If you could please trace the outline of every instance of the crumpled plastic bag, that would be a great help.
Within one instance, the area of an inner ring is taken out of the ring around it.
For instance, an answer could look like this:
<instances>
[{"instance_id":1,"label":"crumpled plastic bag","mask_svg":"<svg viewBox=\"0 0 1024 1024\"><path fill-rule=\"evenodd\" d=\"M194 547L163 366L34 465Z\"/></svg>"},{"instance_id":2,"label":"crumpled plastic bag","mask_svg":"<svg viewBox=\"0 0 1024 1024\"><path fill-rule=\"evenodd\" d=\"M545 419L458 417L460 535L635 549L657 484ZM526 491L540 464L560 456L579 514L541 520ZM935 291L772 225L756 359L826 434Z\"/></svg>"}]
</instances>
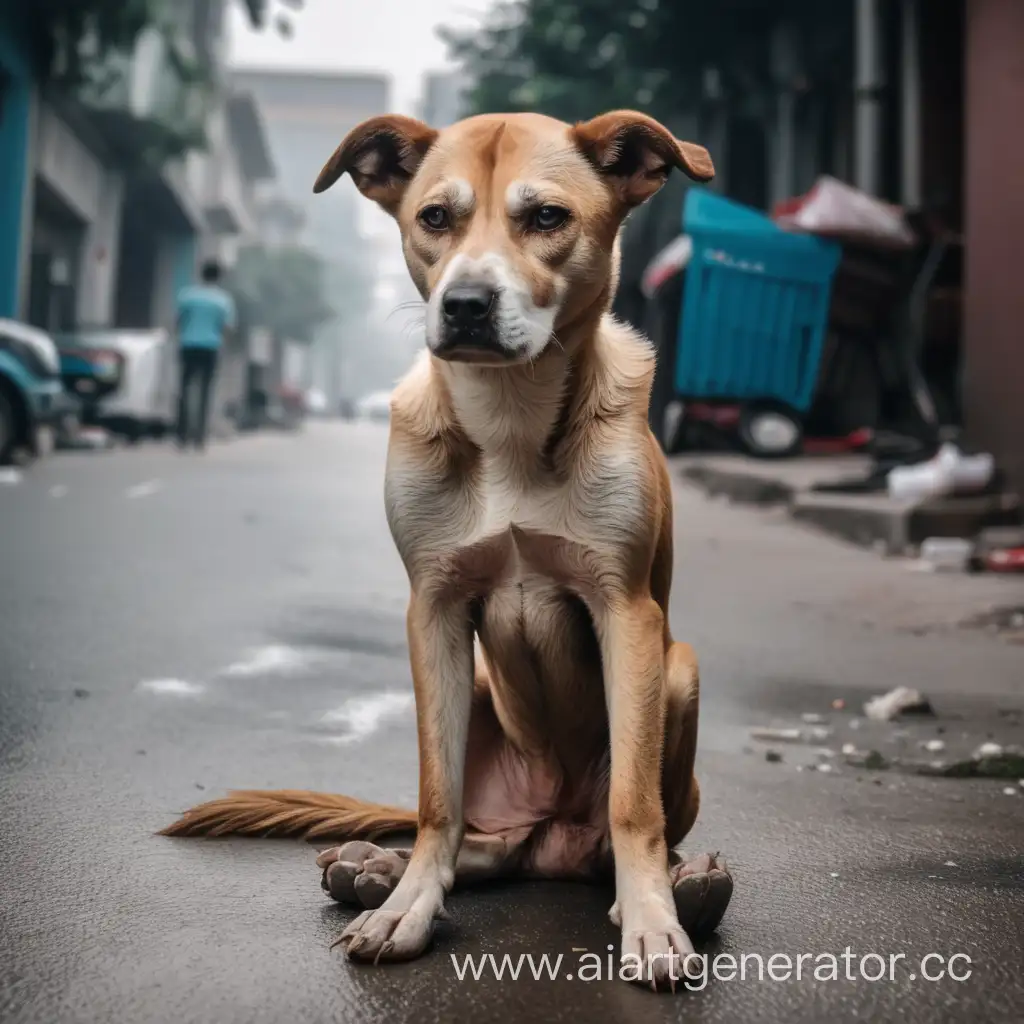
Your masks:
<instances>
[{"instance_id":1,"label":"crumpled plastic bag","mask_svg":"<svg viewBox=\"0 0 1024 1024\"><path fill-rule=\"evenodd\" d=\"M917 244L917 238L906 222L901 209L878 199L833 177L823 175L806 195L782 204L777 208L775 220L781 227L844 241L864 243L907 250Z\"/></svg>"}]
</instances>

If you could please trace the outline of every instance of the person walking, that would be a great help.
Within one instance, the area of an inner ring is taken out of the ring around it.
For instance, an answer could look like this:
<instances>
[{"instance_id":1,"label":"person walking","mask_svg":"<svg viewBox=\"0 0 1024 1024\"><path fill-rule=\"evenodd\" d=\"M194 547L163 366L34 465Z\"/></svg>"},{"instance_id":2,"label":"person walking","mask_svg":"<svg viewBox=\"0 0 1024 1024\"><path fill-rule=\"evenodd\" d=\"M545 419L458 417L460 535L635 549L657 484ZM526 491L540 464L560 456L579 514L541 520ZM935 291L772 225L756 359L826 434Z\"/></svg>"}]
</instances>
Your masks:
<instances>
[{"instance_id":1,"label":"person walking","mask_svg":"<svg viewBox=\"0 0 1024 1024\"><path fill-rule=\"evenodd\" d=\"M198 450L205 447L210 396L215 378L219 352L225 340L236 328L237 315L233 298L220 284L222 273L220 265L211 259L202 265L200 283L184 287L177 297L177 313L181 374L178 410L177 439L179 447L185 448L191 441ZM198 403L192 393L198 389Z\"/></svg>"}]
</instances>

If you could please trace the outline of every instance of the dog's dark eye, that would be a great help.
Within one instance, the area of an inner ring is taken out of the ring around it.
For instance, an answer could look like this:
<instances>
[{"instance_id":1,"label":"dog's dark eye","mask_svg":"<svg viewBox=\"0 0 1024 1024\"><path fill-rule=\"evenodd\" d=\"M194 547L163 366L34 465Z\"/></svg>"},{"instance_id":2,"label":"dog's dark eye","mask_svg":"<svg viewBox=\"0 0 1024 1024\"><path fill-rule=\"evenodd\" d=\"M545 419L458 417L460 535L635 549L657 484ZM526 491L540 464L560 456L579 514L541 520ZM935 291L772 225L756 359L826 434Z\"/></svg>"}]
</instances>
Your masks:
<instances>
[{"instance_id":1,"label":"dog's dark eye","mask_svg":"<svg viewBox=\"0 0 1024 1024\"><path fill-rule=\"evenodd\" d=\"M445 231L450 225L449 215L445 207L438 205L432 205L423 209L419 214L419 219L424 226L433 231Z\"/></svg>"},{"instance_id":2,"label":"dog's dark eye","mask_svg":"<svg viewBox=\"0 0 1024 1024\"><path fill-rule=\"evenodd\" d=\"M552 231L562 226L568 221L570 214L568 210L554 205L544 205L533 212L531 219L531 227L537 231Z\"/></svg>"}]
</instances>

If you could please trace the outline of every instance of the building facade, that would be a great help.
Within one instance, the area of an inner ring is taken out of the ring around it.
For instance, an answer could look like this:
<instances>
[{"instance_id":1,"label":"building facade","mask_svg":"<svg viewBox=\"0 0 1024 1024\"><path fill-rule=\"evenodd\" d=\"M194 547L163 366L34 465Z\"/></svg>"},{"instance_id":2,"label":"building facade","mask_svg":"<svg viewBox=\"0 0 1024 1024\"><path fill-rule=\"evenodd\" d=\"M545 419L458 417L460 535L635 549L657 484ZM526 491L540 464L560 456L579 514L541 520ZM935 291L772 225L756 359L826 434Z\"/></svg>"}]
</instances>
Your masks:
<instances>
[{"instance_id":1,"label":"building facade","mask_svg":"<svg viewBox=\"0 0 1024 1024\"><path fill-rule=\"evenodd\" d=\"M185 0L171 7L172 29L144 29L129 52L110 53L90 66L85 81L71 89L47 78L33 63L34 10L5 4L0 19L0 312L57 332L77 326L173 327L176 290L193 278L199 259L213 255L230 264L236 238L254 229L250 197L229 127L230 84L226 75L225 0ZM182 59L191 61L200 74L185 72Z\"/></svg>"},{"instance_id":2,"label":"building facade","mask_svg":"<svg viewBox=\"0 0 1024 1024\"><path fill-rule=\"evenodd\" d=\"M0 317L17 318L22 306L27 277L29 221L30 214L31 158L34 142L35 114L38 102L38 68L34 66L30 44L28 18L24 11L6 4L0 11Z\"/></svg>"},{"instance_id":3,"label":"building facade","mask_svg":"<svg viewBox=\"0 0 1024 1024\"><path fill-rule=\"evenodd\" d=\"M306 365L306 385L324 393L331 409L337 409L341 397L356 388L365 371L361 362L373 354L367 343L366 307L353 292L353 280L372 280L376 271L376 255L361 226L361 200L350 180L345 176L327 196L315 197L311 188L321 168L347 132L365 119L390 109L390 80L384 75L261 70L237 70L233 77L235 90L252 95L260 106L277 172L276 194L266 200L267 223L282 242L305 245L324 260L328 299L336 316L317 330Z\"/></svg>"},{"instance_id":4,"label":"building facade","mask_svg":"<svg viewBox=\"0 0 1024 1024\"><path fill-rule=\"evenodd\" d=\"M455 70L428 72L424 77L419 116L426 123L439 129L449 126L464 117L468 108L467 97L472 82L462 70Z\"/></svg>"},{"instance_id":5,"label":"building facade","mask_svg":"<svg viewBox=\"0 0 1024 1024\"><path fill-rule=\"evenodd\" d=\"M1024 5L1014 0L968 0L966 12L966 206L965 229L966 271L963 375L965 418L973 440L992 451L1019 494L1024 495L1024 290L1021 286L1021 268L1024 264L1024 195L1020 189L1024 163L1024 137L1019 130L1024 109Z\"/></svg>"}]
</instances>

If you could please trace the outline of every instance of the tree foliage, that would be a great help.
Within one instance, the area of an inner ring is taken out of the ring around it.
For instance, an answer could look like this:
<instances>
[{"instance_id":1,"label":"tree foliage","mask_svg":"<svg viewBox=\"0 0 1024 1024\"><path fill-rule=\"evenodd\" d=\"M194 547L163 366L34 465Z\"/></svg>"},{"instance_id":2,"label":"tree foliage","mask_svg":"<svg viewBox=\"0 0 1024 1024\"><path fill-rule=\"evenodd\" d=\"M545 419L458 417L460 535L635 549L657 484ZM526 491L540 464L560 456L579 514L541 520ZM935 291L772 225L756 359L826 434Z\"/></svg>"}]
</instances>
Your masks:
<instances>
[{"instance_id":1,"label":"tree foliage","mask_svg":"<svg viewBox=\"0 0 1024 1024\"><path fill-rule=\"evenodd\" d=\"M600 111L620 107L640 108L664 119L694 106L706 89L708 71L714 71L717 89L731 95L751 95L771 88L766 41L773 25L785 17L821 23L827 31L808 34L817 42L808 57L815 73L828 74L835 47L830 40L851 30L845 18L846 0L824 3L813 0L525 0L508 0L496 6L478 31L442 33L452 56L464 65L477 84L470 98L476 112L534 110L567 120L585 119Z\"/></svg>"},{"instance_id":2,"label":"tree foliage","mask_svg":"<svg viewBox=\"0 0 1024 1024\"><path fill-rule=\"evenodd\" d=\"M173 24L182 0L32 0L27 6L30 27L41 74L74 83L80 80L91 63L102 60L111 51L129 51L147 27L161 28ZM273 0L239 0L254 26L261 27L266 23ZM277 15L276 25L282 36L290 33L290 24L284 15ZM302 7L298 0L277 0L291 8Z\"/></svg>"},{"instance_id":3,"label":"tree foliage","mask_svg":"<svg viewBox=\"0 0 1024 1024\"><path fill-rule=\"evenodd\" d=\"M302 247L294 246L275 248L248 246L241 251L233 273L233 283L248 322L252 325L266 327L279 337L300 341L311 341L316 329L333 318L336 312L326 302L327 268L318 255Z\"/></svg>"}]
</instances>

